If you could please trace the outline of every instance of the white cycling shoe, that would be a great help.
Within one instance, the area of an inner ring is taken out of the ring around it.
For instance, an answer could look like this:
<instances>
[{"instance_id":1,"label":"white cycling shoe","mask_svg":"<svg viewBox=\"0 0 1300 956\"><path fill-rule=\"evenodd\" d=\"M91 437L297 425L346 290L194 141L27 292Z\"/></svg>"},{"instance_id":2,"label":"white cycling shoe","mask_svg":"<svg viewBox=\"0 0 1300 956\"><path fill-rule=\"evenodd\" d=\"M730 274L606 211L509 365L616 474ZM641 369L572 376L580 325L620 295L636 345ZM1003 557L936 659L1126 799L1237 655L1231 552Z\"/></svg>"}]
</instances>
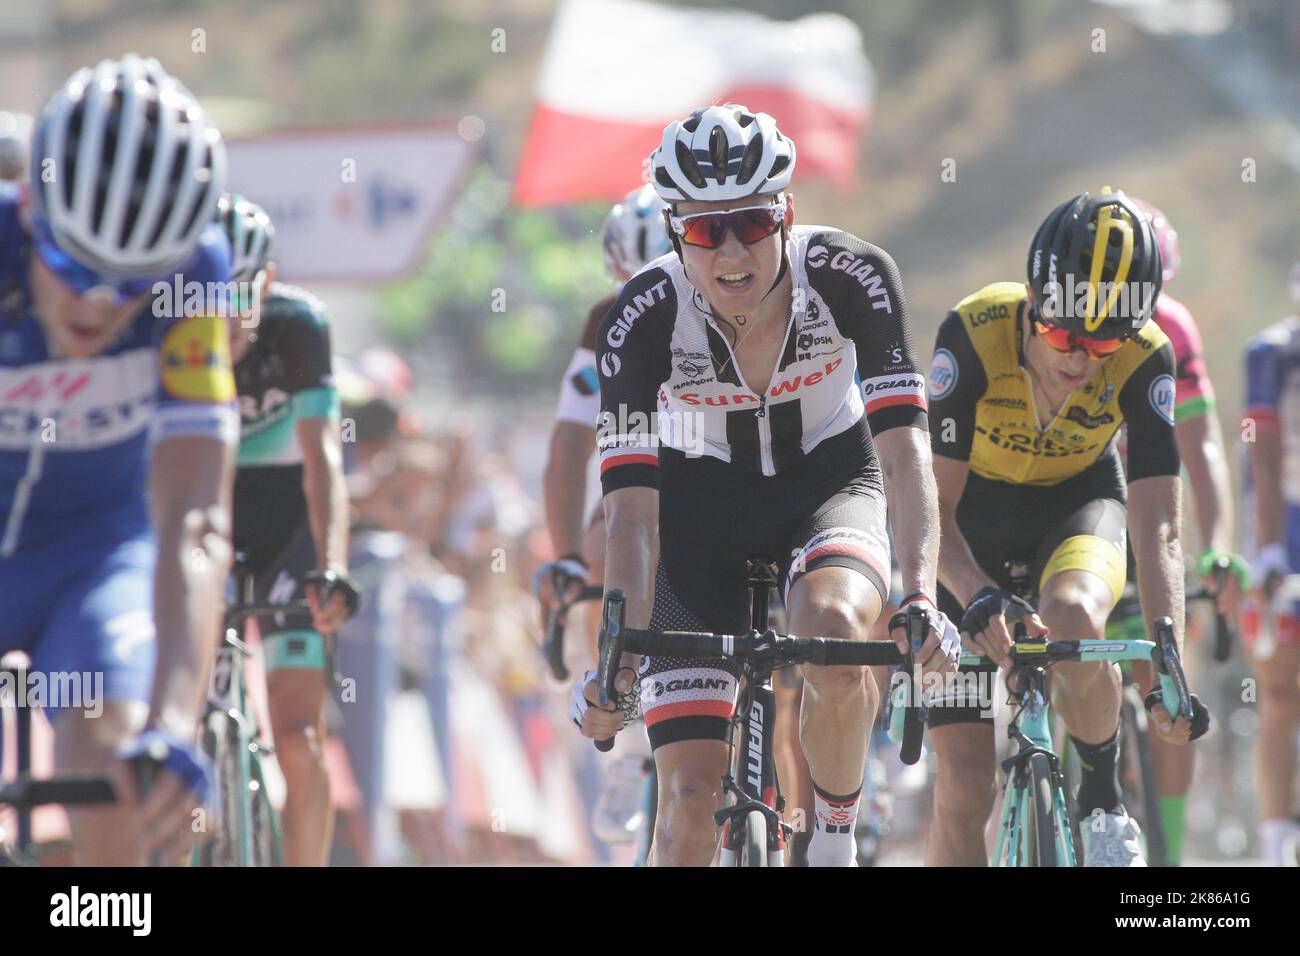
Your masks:
<instances>
[{"instance_id":1,"label":"white cycling shoe","mask_svg":"<svg viewBox=\"0 0 1300 956\"><path fill-rule=\"evenodd\" d=\"M1136 821L1122 808L1118 813L1095 813L1083 819L1079 825L1082 840L1084 867L1147 867L1141 848L1141 831Z\"/></svg>"}]
</instances>

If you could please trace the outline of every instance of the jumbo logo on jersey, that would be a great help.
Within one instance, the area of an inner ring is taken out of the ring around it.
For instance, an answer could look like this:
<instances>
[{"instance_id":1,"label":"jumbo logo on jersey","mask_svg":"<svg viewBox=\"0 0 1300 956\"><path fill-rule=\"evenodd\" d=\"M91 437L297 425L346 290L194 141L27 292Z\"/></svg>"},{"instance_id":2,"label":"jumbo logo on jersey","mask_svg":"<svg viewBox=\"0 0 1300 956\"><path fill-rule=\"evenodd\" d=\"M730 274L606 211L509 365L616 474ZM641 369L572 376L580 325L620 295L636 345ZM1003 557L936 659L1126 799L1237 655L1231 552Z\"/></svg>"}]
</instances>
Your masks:
<instances>
[{"instance_id":1,"label":"jumbo logo on jersey","mask_svg":"<svg viewBox=\"0 0 1300 956\"><path fill-rule=\"evenodd\" d=\"M867 292L876 310L892 314L892 304L883 277L876 270L874 265L855 256L847 250L841 250L831 257L826 246L818 245L810 248L805 259L807 265L812 268L820 268L828 264L831 269L844 272L859 283Z\"/></svg>"},{"instance_id":2,"label":"jumbo logo on jersey","mask_svg":"<svg viewBox=\"0 0 1300 956\"><path fill-rule=\"evenodd\" d=\"M617 348L622 346L636 319L657 302L666 300L666 289L669 279L665 278L651 287L644 293L633 294L633 302L625 306L622 313L607 334L607 342L610 347Z\"/></svg>"},{"instance_id":3,"label":"jumbo logo on jersey","mask_svg":"<svg viewBox=\"0 0 1300 956\"><path fill-rule=\"evenodd\" d=\"M1154 378L1149 387L1149 400L1152 407L1168 424L1174 425L1175 421L1176 388L1174 378L1168 374L1163 374Z\"/></svg>"},{"instance_id":4,"label":"jumbo logo on jersey","mask_svg":"<svg viewBox=\"0 0 1300 956\"><path fill-rule=\"evenodd\" d=\"M205 316L183 318L164 337L161 348L162 364L161 374L163 387L170 395L187 400L220 403L228 402L235 398L236 389L232 373L225 322L217 316Z\"/></svg>"}]
</instances>

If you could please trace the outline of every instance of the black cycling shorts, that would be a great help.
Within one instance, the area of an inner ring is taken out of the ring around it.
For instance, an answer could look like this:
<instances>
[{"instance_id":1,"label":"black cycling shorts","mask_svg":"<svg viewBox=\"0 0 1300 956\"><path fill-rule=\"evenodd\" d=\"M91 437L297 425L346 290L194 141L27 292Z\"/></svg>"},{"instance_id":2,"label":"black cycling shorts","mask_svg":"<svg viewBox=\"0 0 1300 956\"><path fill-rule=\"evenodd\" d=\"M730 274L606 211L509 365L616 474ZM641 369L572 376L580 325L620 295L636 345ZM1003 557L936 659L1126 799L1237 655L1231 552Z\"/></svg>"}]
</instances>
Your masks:
<instances>
[{"instance_id":1,"label":"black cycling shorts","mask_svg":"<svg viewBox=\"0 0 1300 956\"><path fill-rule=\"evenodd\" d=\"M750 607L746 581L748 557L762 555L778 564L783 595L804 574L819 567L838 566L853 569L869 579L885 599L888 595L890 556L886 527L886 508L879 471L854 450L862 438L852 430L822 443L805 459L767 478L707 457L692 458L667 448L660 449L660 555L651 628L741 634L750 628ZM740 668L720 660L647 656L641 664L641 703L652 747L679 740L728 739Z\"/></svg>"},{"instance_id":2,"label":"black cycling shorts","mask_svg":"<svg viewBox=\"0 0 1300 956\"><path fill-rule=\"evenodd\" d=\"M271 556L246 551L250 568L253 574L255 603L284 604L305 600L307 596L303 582L306 575L317 567L314 543L308 524L302 523L288 538L283 550ZM287 611L258 617L258 623L263 644L266 671L293 668L328 669L330 648L322 635L315 631L310 613L306 611ZM243 542L236 540L235 549L241 552Z\"/></svg>"},{"instance_id":3,"label":"black cycling shorts","mask_svg":"<svg viewBox=\"0 0 1300 956\"><path fill-rule=\"evenodd\" d=\"M1027 562L1033 589L1031 602L1036 604L1043 582L1061 570L1086 569L1108 581L1114 602L1121 596L1126 567L1126 484L1116 461L1112 467L1109 455L1104 457L1080 474L1053 486L1012 485L970 474L957 511L958 525L981 569L1001 587L1011 588L1007 561ZM961 677L945 684L943 691L927 699L930 727L977 721L991 723L997 666L988 663L960 668ZM957 625L965 610L943 586L939 587L939 608Z\"/></svg>"}]
</instances>

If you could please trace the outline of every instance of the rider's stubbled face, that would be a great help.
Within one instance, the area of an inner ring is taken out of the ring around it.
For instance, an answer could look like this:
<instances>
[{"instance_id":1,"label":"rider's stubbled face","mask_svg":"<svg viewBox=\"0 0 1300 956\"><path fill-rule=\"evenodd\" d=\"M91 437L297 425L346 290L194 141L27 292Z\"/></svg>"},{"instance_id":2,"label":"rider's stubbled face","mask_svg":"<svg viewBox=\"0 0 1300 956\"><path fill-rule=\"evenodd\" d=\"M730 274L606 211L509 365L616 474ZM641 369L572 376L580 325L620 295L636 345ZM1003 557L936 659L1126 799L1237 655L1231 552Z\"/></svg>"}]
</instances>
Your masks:
<instances>
[{"instance_id":1,"label":"rider's stubbled face","mask_svg":"<svg viewBox=\"0 0 1300 956\"><path fill-rule=\"evenodd\" d=\"M783 236L794 223L793 197L786 193L785 229L747 245L739 240L732 229L728 229L720 246L713 250L679 242L687 278L708 301L719 316L751 316L757 313L761 302L775 283L781 263ZM679 216L714 210L738 209L773 201L776 195L768 194L736 200L679 202L674 211Z\"/></svg>"},{"instance_id":2,"label":"rider's stubbled face","mask_svg":"<svg viewBox=\"0 0 1300 956\"><path fill-rule=\"evenodd\" d=\"M146 292L115 305L111 298L92 292L83 296L67 285L44 262L39 255L32 255L30 278L35 310L44 327L53 352L62 358L85 359L98 355L122 332L133 317L143 308L152 293Z\"/></svg>"}]
</instances>

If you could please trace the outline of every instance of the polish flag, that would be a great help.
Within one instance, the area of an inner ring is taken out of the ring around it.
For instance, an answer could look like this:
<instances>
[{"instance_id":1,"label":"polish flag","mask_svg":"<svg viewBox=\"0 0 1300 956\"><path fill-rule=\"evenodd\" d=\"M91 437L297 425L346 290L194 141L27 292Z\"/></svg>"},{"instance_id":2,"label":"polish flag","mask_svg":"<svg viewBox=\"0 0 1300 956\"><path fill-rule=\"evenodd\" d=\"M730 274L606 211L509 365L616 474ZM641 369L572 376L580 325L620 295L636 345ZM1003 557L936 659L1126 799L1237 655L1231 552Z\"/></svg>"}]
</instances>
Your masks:
<instances>
[{"instance_id":1,"label":"polish flag","mask_svg":"<svg viewBox=\"0 0 1300 956\"><path fill-rule=\"evenodd\" d=\"M616 200L648 176L646 159L661 140L664 126L704 105L733 101L770 114L797 146L796 178L823 177L845 192L853 188L860 141L870 116L874 81L857 25L839 14L821 13L782 23L745 11L666 8L639 0L564 0L555 21L541 68L537 103L516 178L515 199L526 206L592 199Z\"/></svg>"}]
</instances>

